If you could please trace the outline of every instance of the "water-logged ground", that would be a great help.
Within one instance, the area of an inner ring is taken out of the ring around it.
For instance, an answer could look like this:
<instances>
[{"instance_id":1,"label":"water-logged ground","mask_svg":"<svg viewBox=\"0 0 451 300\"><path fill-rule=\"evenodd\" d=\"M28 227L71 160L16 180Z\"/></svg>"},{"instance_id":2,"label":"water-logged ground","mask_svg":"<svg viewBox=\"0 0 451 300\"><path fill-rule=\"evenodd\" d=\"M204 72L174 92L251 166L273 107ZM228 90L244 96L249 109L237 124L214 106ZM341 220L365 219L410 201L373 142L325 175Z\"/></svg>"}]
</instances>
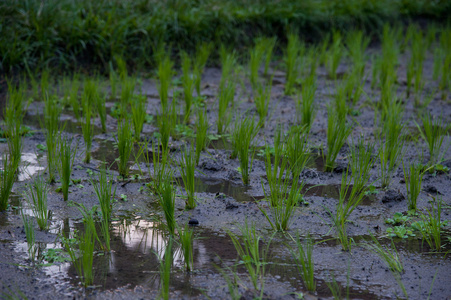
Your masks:
<instances>
[{"instance_id":1,"label":"water-logged ground","mask_svg":"<svg viewBox=\"0 0 451 300\"><path fill-rule=\"evenodd\" d=\"M220 269L230 274L233 269L240 275L239 290L245 299L251 299L256 295L243 267L234 267L238 256L227 232L239 233L238 227L246 221L254 222L265 244L271 242L265 279L265 298L294 299L303 293L309 299L332 297L326 284L334 276L344 294L356 299L392 299L403 294L392 274L378 256L359 245L362 241L370 241L370 234L375 235L381 244L390 245L385 220L396 213L407 211L407 200L395 201L397 194L407 195L401 166L395 173L389 191L380 190L378 180L379 166L372 168L370 182L374 182L375 191L366 196L350 217L348 232L355 242L350 252L343 252L335 236L329 211L334 212L339 194L341 172L324 173L324 161L317 150L326 144L327 104L333 100L336 86L319 67L316 100L318 111L311 133L312 161L300 177L305 182L304 199L309 203L298 207L287 235L274 234L256 203L264 199L263 185L268 190L263 159L255 157L249 186L242 185L236 159L230 159L230 145L226 137L212 141L197 167L195 187L198 206L189 212L184 210L183 187L179 171L174 167L174 183L177 187L176 210L177 222L182 225L195 218L200 224L194 228L194 272L185 273L180 246L174 248L174 264L171 275L171 298L199 298L224 299L229 297L227 285ZM82 227L81 214L70 202L64 202L61 194L55 191L59 184L51 186L48 200L51 213L51 226L48 232L36 231L36 240L42 260L41 265L33 265L28 258L26 240L20 213L32 214L22 195L25 186L46 167L46 152L38 149L38 144L45 144L45 136L40 127L43 107L43 102L33 102L23 122L32 129L32 134L24 137L23 165L13 189L9 210L0 214L0 283L2 296L12 295L36 299L87 298L111 299L156 298L160 289L159 268L168 240L162 223L163 217L156 198L143 188L150 179L145 160L129 161L133 173L141 176L125 181L118 181L111 233L111 254L96 256L94 260L94 287L81 289L73 264L66 262L54 262L52 258L64 256L59 237ZM401 278L410 299L451 299L449 244L445 246L442 253L434 253L418 236L394 241L405 270ZM113 164L111 172L117 175L114 163L119 154L114 148L116 120L109 115L106 134L101 133L99 119L95 120L95 134L90 165L83 163L84 146L80 126L69 111L63 111L61 122L79 149L72 178L81 180L70 187L69 200L90 207L98 203L89 178L97 173L101 160ZM288 128L296 121L294 97L284 96L284 73L276 71L270 105L271 112L265 128L260 131L255 144L257 152L267 143L271 144L277 125ZM295 237L298 233L302 236L310 234L316 243L314 249L316 293L308 293L303 285L299 272L289 250L294 244L289 235ZM405 144L405 163L421 160L422 152L427 159L427 147L415 131L416 110L412 98L405 99L405 61L409 55L405 54L400 58L398 94L406 105L404 119L413 139ZM451 179L449 174L425 174L418 205L420 210L428 207L432 196L440 196L444 203L442 220L450 220ZM378 101L380 91L371 89L369 81L365 83L365 93L358 105L359 114L352 117L354 121L353 140L363 134L367 140L373 140L374 112L368 102ZM203 89L211 133L215 133L217 113L216 97L221 71L216 68L206 68L203 79ZM255 111L248 82L237 86L235 115L246 110ZM141 91L148 98L148 113L157 118L159 102L155 80L145 79ZM441 115L447 122L451 122L451 109L449 95L444 101L438 92L427 109L434 115ZM436 90L438 84L431 79L432 55L428 54L425 64L425 96ZM177 160L188 139L171 140L171 157ZM350 139L338 156L338 166L347 166ZM142 139L150 138L158 128L154 122L145 125ZM444 165L451 167L451 150L447 148ZM343 63L338 70L346 72L347 64ZM7 150L7 144L0 144L1 153ZM446 136L445 143L450 143L451 139ZM369 49L374 54L380 49Z\"/></svg>"}]
</instances>

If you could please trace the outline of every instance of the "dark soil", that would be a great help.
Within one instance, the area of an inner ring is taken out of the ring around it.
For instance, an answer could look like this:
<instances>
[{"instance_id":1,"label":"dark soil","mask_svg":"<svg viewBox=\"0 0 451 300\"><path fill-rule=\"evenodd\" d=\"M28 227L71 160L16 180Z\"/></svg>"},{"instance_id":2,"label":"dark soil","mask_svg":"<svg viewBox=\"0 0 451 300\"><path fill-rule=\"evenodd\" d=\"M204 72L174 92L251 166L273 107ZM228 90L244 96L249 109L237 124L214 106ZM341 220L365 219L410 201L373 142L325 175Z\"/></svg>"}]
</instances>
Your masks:
<instances>
[{"instance_id":1,"label":"dark soil","mask_svg":"<svg viewBox=\"0 0 451 300\"><path fill-rule=\"evenodd\" d=\"M297 207L289 232L273 235L267 221L256 203L264 198L262 184L267 187L264 162L257 157L254 161L249 185L244 187L237 169L239 161L230 157L230 147L226 139L212 142L199 163L196 184L197 207L189 211L184 210L183 187L179 184L176 202L177 221L182 227L188 222L193 223L196 236L194 243L194 272L187 273L183 267L183 258L179 249L175 250L171 281L171 298L229 299L228 289L220 268L230 275L238 256L227 232L239 233L238 227L246 221L254 222L265 243L273 237L265 282L264 299L293 299L303 293L307 299L332 298L326 283L334 276L345 295L348 286L350 299L391 299L403 296L402 290L383 261L376 255L359 245L363 241L369 241L371 233L384 245L391 245L385 230L391 226L384 222L396 213L408 211L402 165L395 173L389 190L382 190L378 185L379 165L372 168L370 181L376 188L350 216L348 233L355 243L350 252L344 252L336 239L329 212L335 212L342 173L348 162L350 139L339 155L337 172L327 173L323 171L323 159L318 155L300 177L306 183L305 200L310 204ZM30 215L30 210L22 195L25 185L46 168L46 153L37 150L37 144L45 144L45 137L37 119L42 115L43 101L30 104L24 123L32 128L33 134L24 138L23 168L14 186L9 209L0 214L0 294L6 299L8 294L33 299L89 298L108 299L152 299L158 296L160 286L159 265L167 240L163 224L164 218L156 198L143 188L150 178L146 170L139 179L117 181L117 201L114 206L112 233L112 253L106 256L96 256L94 261L95 287L83 289L71 263L54 263L44 260L42 265L35 265L28 259L26 240L19 209ZM76 202L91 208L98 203L89 179L92 173L96 174L102 160L111 163L118 156L113 147L117 123L113 117L108 118L108 132L104 135L97 126L92 149L93 159L90 164L83 163L83 140L80 127L68 110L61 117L61 121L67 121L66 130L80 149L71 179L81 179L80 183L70 187L69 201L64 203L62 194L55 192L58 184L52 185L48 201L52 213L51 228L48 232L40 232L36 226L36 239L42 253L52 249L62 249L58 236L82 227L81 214L70 202ZM450 244L445 245L442 253L435 253L418 236L394 241L405 270L401 277L410 299L451 299ZM256 147L271 143L277 126L282 125L285 131L296 122L294 97L284 95L284 73L277 71L272 91L270 117L256 139ZM311 235L316 243L314 250L315 274L318 289L316 293L307 293L289 249L295 245L289 237ZM318 111L311 133L310 146L317 149L326 145L327 104L333 100L336 84L326 76L326 70L319 67L316 100ZM450 221L451 179L449 173L425 174L418 205L420 211L430 207L430 200L438 195L444 200L442 219ZM369 80L365 85L365 93L357 107L359 114L351 118L355 121L352 140L364 135L367 140L373 140L374 124L374 112L369 103L378 101L380 90L371 90ZM211 133L215 132L215 122L217 115L217 92L221 71L215 68L209 68L204 72L202 93L206 98ZM407 127L414 128L417 117L412 98L406 100L404 80L407 54L403 54L399 71L398 93L405 105L405 120ZM408 163L428 159L426 143L413 134L405 147L404 161ZM238 112L255 113L249 83L243 79L243 85L237 85L236 104L236 118L240 117ZM157 116L159 99L155 80L143 80L142 92L148 97L148 113ZM447 122L451 122L451 105L437 93L427 109L435 116L442 116ZM256 295L243 267L237 267L240 280L239 289L244 299L251 299ZM423 97L437 90L437 83L432 80L432 54L428 53L425 65L425 86ZM171 157L177 160L188 139L171 140ZM155 124L146 124L141 138L149 138L157 129ZM131 162L132 174L140 174L138 166ZM0 144L0 152L7 152L7 144ZM451 159L451 151L448 147L444 159ZM339 69L346 73L347 64L343 62ZM181 177L174 164L175 178ZM144 171L149 168L141 161L140 166ZM118 198L122 194L127 195L127 201ZM377 54L379 49L375 48L368 51ZM444 141L449 145L451 139L447 136ZM370 65L366 76L370 77Z\"/></svg>"}]
</instances>

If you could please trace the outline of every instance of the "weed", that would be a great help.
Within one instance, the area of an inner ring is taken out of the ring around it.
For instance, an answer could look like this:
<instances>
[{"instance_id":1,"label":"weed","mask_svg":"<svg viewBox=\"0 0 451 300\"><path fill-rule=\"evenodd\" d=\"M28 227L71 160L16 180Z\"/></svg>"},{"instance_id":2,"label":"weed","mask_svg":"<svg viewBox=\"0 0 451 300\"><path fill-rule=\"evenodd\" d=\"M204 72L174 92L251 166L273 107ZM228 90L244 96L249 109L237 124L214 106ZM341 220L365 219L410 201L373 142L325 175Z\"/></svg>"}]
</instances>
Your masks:
<instances>
[{"instance_id":1,"label":"weed","mask_svg":"<svg viewBox=\"0 0 451 300\"><path fill-rule=\"evenodd\" d=\"M287 37L288 41L286 51L284 55L284 60L286 71L285 95L293 94L294 90L294 86L299 74L299 67L300 57L305 50L305 45L300 41L298 36L294 33L290 33Z\"/></svg>"},{"instance_id":2,"label":"weed","mask_svg":"<svg viewBox=\"0 0 451 300\"><path fill-rule=\"evenodd\" d=\"M24 229L26 237L28 248L28 252L30 259L34 262L36 254L37 248L36 250L35 239L35 232L32 218L28 216L22 211L21 210L21 215L24 226Z\"/></svg>"},{"instance_id":3,"label":"weed","mask_svg":"<svg viewBox=\"0 0 451 300\"><path fill-rule=\"evenodd\" d=\"M210 43L201 43L203 44L199 44L198 48L197 48L195 57L193 73L194 73L195 86L197 94L198 97L202 94L200 92L201 88L201 80L203 71L211 52L214 46Z\"/></svg>"},{"instance_id":4,"label":"weed","mask_svg":"<svg viewBox=\"0 0 451 300\"><path fill-rule=\"evenodd\" d=\"M8 201L16 176L17 169L15 166L14 162L9 159L8 155L4 154L2 158L3 165L0 171L0 211L5 211L8 206Z\"/></svg>"},{"instance_id":5,"label":"weed","mask_svg":"<svg viewBox=\"0 0 451 300\"><path fill-rule=\"evenodd\" d=\"M299 95L296 103L296 107L298 118L298 122L301 126L305 126L307 133L310 132L311 127L315 118L316 113L316 109L314 101L315 99L315 93L317 88L316 83L316 76L309 76L304 82L303 86L302 84L300 98Z\"/></svg>"},{"instance_id":6,"label":"weed","mask_svg":"<svg viewBox=\"0 0 451 300\"><path fill-rule=\"evenodd\" d=\"M71 148L71 141L67 139L69 138L63 137L61 133L57 142L57 148L59 151L58 153L60 164L58 164L59 173L61 181L61 187L63 194L64 201L68 200L69 187L70 183L70 179L77 150L77 148Z\"/></svg>"},{"instance_id":7,"label":"weed","mask_svg":"<svg viewBox=\"0 0 451 300\"><path fill-rule=\"evenodd\" d=\"M161 104L161 108L163 112L167 110L166 109L168 104L168 94L171 83L171 81L173 74L173 63L168 56L166 56L159 62L158 69L158 74L159 82L158 89L160 97Z\"/></svg>"},{"instance_id":8,"label":"weed","mask_svg":"<svg viewBox=\"0 0 451 300\"><path fill-rule=\"evenodd\" d=\"M259 86L254 89L255 93L254 98L254 100L256 107L257 112L259 116L259 123L258 123L260 127L264 127L266 117L267 117L268 112L269 108L269 104L271 96L271 92L272 86L268 84L263 90L263 87L259 85Z\"/></svg>"},{"instance_id":9,"label":"weed","mask_svg":"<svg viewBox=\"0 0 451 300\"><path fill-rule=\"evenodd\" d=\"M196 207L195 192L195 169L196 163L195 156L195 152L192 146L189 149L185 148L182 154L182 158L181 158L179 167L180 169L180 173L182 177L184 187L187 194L186 209L192 209Z\"/></svg>"},{"instance_id":10,"label":"weed","mask_svg":"<svg viewBox=\"0 0 451 300\"><path fill-rule=\"evenodd\" d=\"M352 131L352 127L346 123L346 118L341 118L336 110L332 106L328 106L328 115L327 138L327 148L328 150L326 154L326 171L331 172L334 168L335 164L335 160L340 150L343 146L346 140Z\"/></svg>"},{"instance_id":11,"label":"weed","mask_svg":"<svg viewBox=\"0 0 451 300\"><path fill-rule=\"evenodd\" d=\"M196 129L196 147L195 156L196 166L199 162L200 158L200 153L207 147L208 141L208 135L207 137L209 124L208 123L208 117L205 109L199 109L198 112L197 116Z\"/></svg>"},{"instance_id":12,"label":"weed","mask_svg":"<svg viewBox=\"0 0 451 300\"><path fill-rule=\"evenodd\" d=\"M313 249L313 241L308 235L304 243L301 243L299 234L294 241L296 241L297 249L291 252L295 259L299 272L304 284L308 291L313 292L316 290L316 283L314 277L314 270Z\"/></svg>"},{"instance_id":13,"label":"weed","mask_svg":"<svg viewBox=\"0 0 451 300\"><path fill-rule=\"evenodd\" d=\"M186 52L182 52L182 69L183 75L182 80L184 93L185 107L185 114L184 118L186 123L188 123L190 115L192 109L193 99L193 93L195 86L195 80L191 72L191 67L192 63L190 58Z\"/></svg>"},{"instance_id":14,"label":"weed","mask_svg":"<svg viewBox=\"0 0 451 300\"><path fill-rule=\"evenodd\" d=\"M49 223L49 212L47 208L47 202L48 186L41 176L38 176L30 186L28 186L28 190L26 194L25 194L29 204L32 208L33 214L37 221L38 226L42 230L47 230L49 226L48 221Z\"/></svg>"},{"instance_id":15,"label":"weed","mask_svg":"<svg viewBox=\"0 0 451 300\"><path fill-rule=\"evenodd\" d=\"M99 173L96 181L89 179L93 187L100 204L101 214L102 212L101 230L104 240L104 245L102 246L108 253L111 249L110 244L109 223L110 224L112 208L112 203L114 199L116 194L116 185L113 191L113 176L108 176L106 168L104 164Z\"/></svg>"},{"instance_id":16,"label":"weed","mask_svg":"<svg viewBox=\"0 0 451 300\"><path fill-rule=\"evenodd\" d=\"M145 123L147 114L146 115L146 110L147 100L145 95L140 95L132 98L131 104L132 120L133 124L135 141L139 141L143 127L144 123Z\"/></svg>"},{"instance_id":17,"label":"weed","mask_svg":"<svg viewBox=\"0 0 451 300\"><path fill-rule=\"evenodd\" d=\"M125 178L128 176L129 167L128 166L128 161L130 157L132 150L133 144L133 140L132 133L130 129L130 125L128 120L123 120L118 123L117 139L116 140L118 148L119 153L119 157L118 166L119 175Z\"/></svg>"},{"instance_id":18,"label":"weed","mask_svg":"<svg viewBox=\"0 0 451 300\"><path fill-rule=\"evenodd\" d=\"M416 124L421 136L425 141L428 145L430 157L429 164L434 164L439 163L443 160L444 152L441 156L440 154L445 136L451 128L451 124L447 124L441 119L434 119L428 112L425 115L421 117L422 124L422 128L417 124Z\"/></svg>"},{"instance_id":19,"label":"weed","mask_svg":"<svg viewBox=\"0 0 451 300\"><path fill-rule=\"evenodd\" d=\"M376 254L382 259L392 272L401 273L403 272L404 268L401 261L400 261L398 253L394 244L393 240L391 240L391 249L384 249L375 237L372 234L371 237L373 243L371 244L367 242L360 244L365 248Z\"/></svg>"},{"instance_id":20,"label":"weed","mask_svg":"<svg viewBox=\"0 0 451 300\"><path fill-rule=\"evenodd\" d=\"M175 211L175 193L174 188L172 182L172 173L168 171L164 174L160 176L162 176L159 189L160 192L158 196L160 205L162 208L164 213L169 234L172 236L174 236L176 228Z\"/></svg>"},{"instance_id":21,"label":"weed","mask_svg":"<svg viewBox=\"0 0 451 300\"><path fill-rule=\"evenodd\" d=\"M406 186L408 203L408 209L416 211L417 207L417 200L421 190L422 179L424 174L423 170L423 166L419 164L414 164L412 163L408 169L405 168L403 163L404 177Z\"/></svg>"},{"instance_id":22,"label":"weed","mask_svg":"<svg viewBox=\"0 0 451 300\"><path fill-rule=\"evenodd\" d=\"M185 225L184 229L178 228L178 229L180 240L180 242L183 254L185 266L188 272L193 270L193 240L194 234L193 230L188 227L188 225Z\"/></svg>"},{"instance_id":23,"label":"weed","mask_svg":"<svg viewBox=\"0 0 451 300\"><path fill-rule=\"evenodd\" d=\"M253 158L254 151L251 149L253 141L258 132L258 124L255 123L253 118L246 117L238 121L237 120L233 131L232 138L234 138L233 144L236 146L238 158L240 162L240 168L243 182L245 185L249 184L249 168L252 168ZM249 152L251 152L251 157L249 161Z\"/></svg>"},{"instance_id":24,"label":"weed","mask_svg":"<svg viewBox=\"0 0 451 300\"><path fill-rule=\"evenodd\" d=\"M230 231L228 233L238 253L240 260L247 270L251 281L256 291L260 291L260 297L262 297L264 289L264 279L266 268L266 260L271 242L271 238L267 243L266 248L260 250L260 242L262 241L262 237L256 232L255 224L249 225L246 219L244 226L240 226L239 229L242 235L241 239Z\"/></svg>"}]
</instances>

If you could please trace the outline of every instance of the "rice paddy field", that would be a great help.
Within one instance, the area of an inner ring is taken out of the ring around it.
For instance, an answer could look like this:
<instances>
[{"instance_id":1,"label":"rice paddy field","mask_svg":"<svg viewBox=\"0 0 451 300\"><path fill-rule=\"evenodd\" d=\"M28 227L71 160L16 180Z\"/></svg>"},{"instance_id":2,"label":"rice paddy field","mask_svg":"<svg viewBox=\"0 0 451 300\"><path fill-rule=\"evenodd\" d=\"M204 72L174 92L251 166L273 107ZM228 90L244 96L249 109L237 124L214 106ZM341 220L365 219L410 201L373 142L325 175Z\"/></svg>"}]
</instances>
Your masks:
<instances>
[{"instance_id":1,"label":"rice paddy field","mask_svg":"<svg viewBox=\"0 0 451 300\"><path fill-rule=\"evenodd\" d=\"M451 7L448 1L201 1L19 1L5 0L0 5L0 156L0 298L5 299L430 299L451 299L451 223L451 137L451 27L445 22Z\"/></svg>"}]
</instances>

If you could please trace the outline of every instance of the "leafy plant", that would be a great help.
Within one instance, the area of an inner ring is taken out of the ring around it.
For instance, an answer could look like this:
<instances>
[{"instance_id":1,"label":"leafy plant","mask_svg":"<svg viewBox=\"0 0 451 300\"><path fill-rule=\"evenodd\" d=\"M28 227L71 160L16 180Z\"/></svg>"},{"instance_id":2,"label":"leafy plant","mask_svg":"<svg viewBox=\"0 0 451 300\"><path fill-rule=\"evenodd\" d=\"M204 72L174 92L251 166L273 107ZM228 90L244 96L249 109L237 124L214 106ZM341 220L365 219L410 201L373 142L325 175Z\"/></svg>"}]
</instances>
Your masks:
<instances>
[{"instance_id":1,"label":"leafy plant","mask_svg":"<svg viewBox=\"0 0 451 300\"><path fill-rule=\"evenodd\" d=\"M393 217L394 218L387 218L385 221L385 223L393 225L403 225L407 223L410 219L410 217L399 212L396 212Z\"/></svg>"},{"instance_id":2,"label":"leafy plant","mask_svg":"<svg viewBox=\"0 0 451 300\"><path fill-rule=\"evenodd\" d=\"M130 157L132 151L133 143L132 134L128 120L123 120L118 123L117 139L116 140L118 148L119 154L119 158L118 165L119 175L125 178L128 176L129 167L128 166L128 161Z\"/></svg>"},{"instance_id":3,"label":"leafy plant","mask_svg":"<svg viewBox=\"0 0 451 300\"><path fill-rule=\"evenodd\" d=\"M182 177L184 187L187 194L186 209L192 209L196 207L195 192L195 169L196 163L195 152L192 146L189 149L185 148L182 154L179 167L180 169L180 173Z\"/></svg>"},{"instance_id":4,"label":"leafy plant","mask_svg":"<svg viewBox=\"0 0 451 300\"><path fill-rule=\"evenodd\" d=\"M47 230L49 227L49 212L47 208L47 204L48 186L41 176L38 176L30 186L28 186L28 190L25 195L29 204L32 208L33 214L37 221L38 226L42 230Z\"/></svg>"},{"instance_id":5,"label":"leafy plant","mask_svg":"<svg viewBox=\"0 0 451 300\"><path fill-rule=\"evenodd\" d=\"M400 226L395 226L392 228L387 228L386 230L387 234L391 237L398 237L404 239L408 238L410 236L415 236L415 235L410 228L408 228L404 225L398 225Z\"/></svg>"},{"instance_id":6,"label":"leafy plant","mask_svg":"<svg viewBox=\"0 0 451 300\"><path fill-rule=\"evenodd\" d=\"M58 165L59 172L61 183L61 188L63 195L64 201L68 200L69 187L70 183L70 178L73 168L73 166L77 150L77 148L71 148L71 141L67 137L63 137L61 133L58 139L57 146L59 151L58 154L60 162Z\"/></svg>"},{"instance_id":7,"label":"leafy plant","mask_svg":"<svg viewBox=\"0 0 451 300\"><path fill-rule=\"evenodd\" d=\"M253 158L254 151L251 149L253 141L258 132L258 124L255 124L253 118L246 117L236 122L235 127L234 126L232 137L234 140L233 142L237 150L238 160L239 158L242 178L244 184L249 184L249 168L252 168ZM251 157L249 161L249 155L251 151Z\"/></svg>"},{"instance_id":8,"label":"leafy plant","mask_svg":"<svg viewBox=\"0 0 451 300\"><path fill-rule=\"evenodd\" d=\"M421 213L420 216L422 221L422 225L417 228L420 232L423 238L428 244L431 248L441 252L443 243L441 235L443 230L444 225L446 225L447 221L441 221L442 203L442 199L435 200L435 197L430 210L426 209L426 213Z\"/></svg>"},{"instance_id":9,"label":"leafy plant","mask_svg":"<svg viewBox=\"0 0 451 300\"><path fill-rule=\"evenodd\" d=\"M334 169L336 157L346 141L346 140L352 131L352 127L346 123L346 118L340 118L339 114L334 109L331 105L328 108L327 144L326 163L326 171L331 171Z\"/></svg>"}]
</instances>

